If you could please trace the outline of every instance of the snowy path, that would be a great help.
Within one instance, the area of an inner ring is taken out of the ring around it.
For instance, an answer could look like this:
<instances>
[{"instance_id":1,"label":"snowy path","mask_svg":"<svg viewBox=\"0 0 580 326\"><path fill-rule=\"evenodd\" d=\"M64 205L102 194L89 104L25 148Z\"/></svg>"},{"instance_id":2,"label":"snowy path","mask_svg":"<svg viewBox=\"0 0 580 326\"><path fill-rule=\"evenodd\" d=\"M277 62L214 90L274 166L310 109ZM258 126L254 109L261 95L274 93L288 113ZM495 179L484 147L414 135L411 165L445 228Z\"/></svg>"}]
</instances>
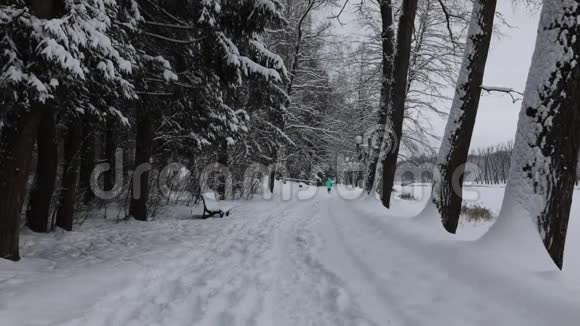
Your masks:
<instances>
[{"instance_id":1,"label":"snowy path","mask_svg":"<svg viewBox=\"0 0 580 326\"><path fill-rule=\"evenodd\" d=\"M550 293L558 292L558 282L538 280L542 284L532 284L526 279L520 280L491 270L498 267L482 264L479 257L468 257L478 251L444 241L415 236L407 230L419 226L407 221L389 220L380 215L372 215L356 209L356 205L337 199L327 201L329 214L322 215L327 224L323 229L332 230L325 236L333 241L329 248L334 248L324 257L345 279L358 281L352 288L359 290L356 297L363 301L369 316L384 326L385 310L389 311L391 325L547 325L559 320L566 325L573 325L580 315L576 308L580 299L578 290L571 293L577 298L563 301L560 296L551 297ZM547 289L549 293L539 293L538 288Z\"/></svg>"},{"instance_id":2,"label":"snowy path","mask_svg":"<svg viewBox=\"0 0 580 326\"><path fill-rule=\"evenodd\" d=\"M80 232L60 236L57 242L51 234L37 243L29 243L34 237L25 237L25 246L31 257L18 264L0 262L0 325L265 325L358 325L363 326L388 325L576 325L580 317L580 289L569 285L556 274L536 274L523 270L509 270L498 265L490 266L484 252L465 244L431 237L414 222L383 216L384 212L371 201L347 201L321 192L309 200L278 200L240 203L231 218L202 221L185 220L187 209L173 209L172 218L146 223L102 224L89 225ZM53 243L52 250L40 251Z\"/></svg>"}]
</instances>

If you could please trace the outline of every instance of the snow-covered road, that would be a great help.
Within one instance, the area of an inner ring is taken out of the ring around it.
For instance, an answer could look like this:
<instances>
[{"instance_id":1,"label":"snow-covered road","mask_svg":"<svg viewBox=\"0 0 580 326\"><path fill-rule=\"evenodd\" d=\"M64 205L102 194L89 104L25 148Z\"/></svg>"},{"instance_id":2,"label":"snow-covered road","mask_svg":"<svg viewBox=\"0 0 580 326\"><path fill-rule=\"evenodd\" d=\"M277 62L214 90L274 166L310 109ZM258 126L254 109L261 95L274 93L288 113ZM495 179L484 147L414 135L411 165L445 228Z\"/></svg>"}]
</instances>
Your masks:
<instances>
[{"instance_id":1,"label":"snow-covered road","mask_svg":"<svg viewBox=\"0 0 580 326\"><path fill-rule=\"evenodd\" d=\"M188 220L188 209L176 207L169 211L166 218L147 223L130 222L118 224L100 221L89 222L78 233L24 237L25 259L19 264L0 262L0 325L262 325L266 326L341 325L576 325L580 317L580 288L557 273L529 271L496 258L493 254L469 243L452 241L409 219L387 218L377 202L366 200L351 201L321 192L307 200L282 200L241 202L229 218L203 221Z\"/></svg>"}]
</instances>

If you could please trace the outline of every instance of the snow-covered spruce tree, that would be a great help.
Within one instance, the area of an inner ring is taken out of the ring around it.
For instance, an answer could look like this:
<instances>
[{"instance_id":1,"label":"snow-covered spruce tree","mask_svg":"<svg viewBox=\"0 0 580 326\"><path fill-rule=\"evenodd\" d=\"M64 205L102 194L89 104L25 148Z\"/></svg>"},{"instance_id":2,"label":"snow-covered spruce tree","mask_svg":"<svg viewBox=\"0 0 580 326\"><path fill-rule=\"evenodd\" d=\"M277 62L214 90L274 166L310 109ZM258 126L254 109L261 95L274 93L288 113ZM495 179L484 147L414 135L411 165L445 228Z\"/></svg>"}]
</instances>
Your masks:
<instances>
[{"instance_id":1,"label":"snow-covered spruce tree","mask_svg":"<svg viewBox=\"0 0 580 326\"><path fill-rule=\"evenodd\" d=\"M168 70L161 75L153 76L149 73L139 74L138 89L141 99L138 104L136 153L135 164L150 163L152 154L161 162L165 161L177 151L190 161L203 161L194 156L209 157L208 153L213 149L233 145L246 132L248 115L243 106L243 87L250 78L260 78L271 84L281 83L286 72L282 60L265 47L261 38L267 27L279 24L284 20L279 12L281 5L276 1L247 1L222 3L218 1L168 1L164 2L148 1L138 1L144 18L143 23L142 40L137 46L139 50L145 52L149 61L153 58L164 63ZM138 199L132 199L130 210L133 217L142 220L147 219L148 173L142 173L141 178L141 193ZM171 77L171 84L166 78Z\"/></svg>"},{"instance_id":2,"label":"snow-covered spruce tree","mask_svg":"<svg viewBox=\"0 0 580 326\"><path fill-rule=\"evenodd\" d=\"M56 123L56 110L50 105L43 103L35 103L35 115L39 115L39 128L35 133L37 134L32 141L36 140L38 148L38 160L43 162L43 164L37 164L37 168L35 176L35 182L32 188L30 196L30 206L32 209L27 212L27 216L26 225L32 230L36 232L48 232L48 213L55 185L58 160L57 156ZM55 16L59 10L61 4L56 1L37 1L31 3L31 9L36 16L40 18L51 18Z\"/></svg>"},{"instance_id":3,"label":"snow-covered spruce tree","mask_svg":"<svg viewBox=\"0 0 580 326\"><path fill-rule=\"evenodd\" d=\"M381 198L382 202L385 207L390 207L390 198L394 181L397 162L399 151L399 146L402 136L405 102L408 85L408 77L412 37L417 9L417 0L403 0L397 32L397 42L393 64L394 65L393 72L391 97L388 103L387 114L387 121L385 125L385 132L381 146L380 159L383 163L377 166L376 176L378 173L378 168L382 169L382 193Z\"/></svg>"},{"instance_id":4,"label":"snow-covered spruce tree","mask_svg":"<svg viewBox=\"0 0 580 326\"><path fill-rule=\"evenodd\" d=\"M61 90L55 94L64 107L69 107L75 109L63 111L60 115L61 121L66 127L66 132L63 137L64 153L63 173L60 181L56 214L56 225L63 229L70 231L73 227L75 214L82 194L93 190L84 188L79 189L77 182L79 177L82 149L88 146L89 139L83 136L83 123L88 119L99 121L111 120L118 121L118 127L127 128L129 111L127 105L137 98L132 83L120 76L115 76L109 61L102 61L98 58L92 58L87 55L90 67L84 82L68 89L68 94ZM106 18L102 18L108 27L104 34L110 40L112 48L120 56L127 59L124 63L127 67L124 73L128 74L136 68L136 53L130 42L135 31L135 19L139 17L139 13L133 11L133 1L119 1L110 7L103 7ZM85 188L93 166L91 163L88 171L84 171Z\"/></svg>"},{"instance_id":5,"label":"snow-covered spruce tree","mask_svg":"<svg viewBox=\"0 0 580 326\"><path fill-rule=\"evenodd\" d=\"M241 135L240 139L228 147L229 162L236 162L228 166L234 177L234 190L248 199L252 193L244 193L251 185L242 183L251 181L244 180L246 169L252 164L257 163L267 167L276 161L274 154L281 148L282 142L278 139L282 139L284 144L292 142L282 131L275 127L272 121L284 114L287 97L280 84L273 83L262 78L249 78L249 79L239 92L242 98L238 99L239 107L243 108L248 115L246 124L247 132ZM262 171L257 171L253 177L265 181L269 174ZM252 189L259 190L258 185L254 184Z\"/></svg>"},{"instance_id":6,"label":"snow-covered spruce tree","mask_svg":"<svg viewBox=\"0 0 580 326\"><path fill-rule=\"evenodd\" d=\"M580 140L580 50L580 2L576 0L554 0L544 2L541 14L536 45L529 73L517 130L509 178L506 187L504 202L497 221L482 240L500 244L507 250L517 247L529 252L540 239L558 267L562 268L567 229L574 186Z\"/></svg>"},{"instance_id":7,"label":"snow-covered spruce tree","mask_svg":"<svg viewBox=\"0 0 580 326\"><path fill-rule=\"evenodd\" d=\"M388 103L390 102L393 67L394 36L393 27L393 10L391 0L381 0L379 2L381 17L381 24L382 28L381 35L382 57L382 73L380 105L377 117L377 129L373 139L380 144L373 144L372 155L369 161L365 183L365 192L370 193L375 190L376 175L381 153L381 143L385 134L385 127L387 120Z\"/></svg>"},{"instance_id":8,"label":"snow-covered spruce tree","mask_svg":"<svg viewBox=\"0 0 580 326\"><path fill-rule=\"evenodd\" d=\"M437 207L442 219L443 225L448 232L455 233L458 225L461 210L464 167L467 160L478 108L482 90L481 88L492 34L497 0L478 0L473 2L473 8L462 67L460 71L454 97L440 151L437 166L441 176L434 180L432 201Z\"/></svg>"},{"instance_id":9,"label":"snow-covered spruce tree","mask_svg":"<svg viewBox=\"0 0 580 326\"><path fill-rule=\"evenodd\" d=\"M90 96L88 85L94 76L102 76L98 82L107 84L118 93L128 97L132 96L132 86L123 76L131 71L131 63L121 53L117 47L120 43L112 42L107 33L112 25L110 17L119 10L115 3L101 0L81 1L67 0L63 2L51 1L31 1L29 7L21 1L11 1L0 7L1 58L3 63L0 73L0 94L2 110L2 154L0 160L0 257L18 260L18 238L19 216L25 191L32 150L44 107L51 106L58 110L81 110L95 105L83 100Z\"/></svg>"}]
</instances>

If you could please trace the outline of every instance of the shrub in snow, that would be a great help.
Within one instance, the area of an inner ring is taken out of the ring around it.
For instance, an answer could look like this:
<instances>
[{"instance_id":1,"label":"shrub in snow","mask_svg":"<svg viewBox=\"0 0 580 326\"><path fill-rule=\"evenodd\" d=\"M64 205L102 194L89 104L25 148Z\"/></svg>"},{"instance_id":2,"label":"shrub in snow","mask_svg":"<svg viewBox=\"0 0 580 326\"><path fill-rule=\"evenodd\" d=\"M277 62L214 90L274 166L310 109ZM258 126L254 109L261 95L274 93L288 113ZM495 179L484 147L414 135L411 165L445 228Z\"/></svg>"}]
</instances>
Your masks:
<instances>
[{"instance_id":1,"label":"shrub in snow","mask_svg":"<svg viewBox=\"0 0 580 326\"><path fill-rule=\"evenodd\" d=\"M406 200L416 200L415 196L412 193L404 192L399 195L400 200L401 199Z\"/></svg>"},{"instance_id":2,"label":"shrub in snow","mask_svg":"<svg viewBox=\"0 0 580 326\"><path fill-rule=\"evenodd\" d=\"M465 221L470 222L477 223L492 222L495 217L491 210L483 206L477 204L472 206L463 205L461 209L461 216Z\"/></svg>"}]
</instances>

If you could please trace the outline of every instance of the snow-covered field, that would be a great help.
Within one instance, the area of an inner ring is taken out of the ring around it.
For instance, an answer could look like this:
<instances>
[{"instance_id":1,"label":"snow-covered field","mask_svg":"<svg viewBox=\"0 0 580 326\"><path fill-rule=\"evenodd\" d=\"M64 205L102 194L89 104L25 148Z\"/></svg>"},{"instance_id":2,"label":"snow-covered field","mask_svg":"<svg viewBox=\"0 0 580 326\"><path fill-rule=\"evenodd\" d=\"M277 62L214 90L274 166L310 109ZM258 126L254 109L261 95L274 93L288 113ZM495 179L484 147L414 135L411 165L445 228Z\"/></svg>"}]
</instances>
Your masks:
<instances>
[{"instance_id":1,"label":"snow-covered field","mask_svg":"<svg viewBox=\"0 0 580 326\"><path fill-rule=\"evenodd\" d=\"M501 251L479 246L475 240L490 226L463 224L456 238L441 234L428 225L409 218L421 212L429 187L416 186L411 189L421 201L395 200L392 211L385 211L377 201L370 199L346 200L358 194L341 187L331 195L318 188L295 189L273 199L235 202L232 216L223 219L191 220L191 208L175 206L165 209L157 220L145 223L103 220L99 211L76 232L41 235L24 234L22 240L23 261L16 263L0 261L0 325L277 325L459 325L577 325L580 317L580 202L574 205L564 272L533 270ZM469 187L471 198L498 213L504 188L497 186Z\"/></svg>"}]
</instances>

